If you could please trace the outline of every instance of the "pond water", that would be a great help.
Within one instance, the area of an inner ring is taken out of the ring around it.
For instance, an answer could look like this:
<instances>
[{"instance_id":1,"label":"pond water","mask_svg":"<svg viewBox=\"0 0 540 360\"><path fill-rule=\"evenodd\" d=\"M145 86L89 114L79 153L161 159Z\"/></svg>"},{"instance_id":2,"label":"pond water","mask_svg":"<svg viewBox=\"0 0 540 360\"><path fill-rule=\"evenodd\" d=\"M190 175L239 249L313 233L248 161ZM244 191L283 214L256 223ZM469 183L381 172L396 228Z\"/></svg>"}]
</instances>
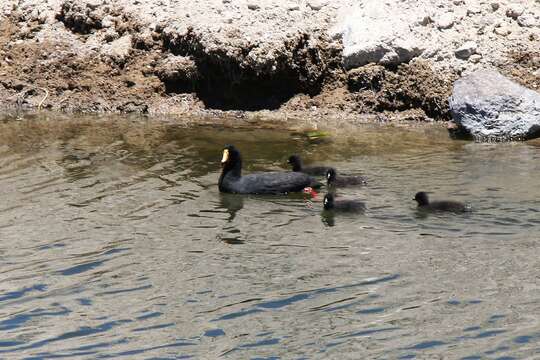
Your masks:
<instances>
[{"instance_id":1,"label":"pond water","mask_svg":"<svg viewBox=\"0 0 540 360\"><path fill-rule=\"evenodd\" d=\"M335 131L327 140L313 142L299 134L283 131L183 127L159 120L135 118L57 118L50 114L42 116L5 116L0 125L0 358L145 358L304 359L413 358L513 359L540 358L540 142L487 144L450 140L441 126L400 127L365 125L354 131ZM323 191L311 201L301 196L245 196L221 194L217 190L222 146L230 142L242 151L245 172L286 169L286 159L292 152L302 155L307 162L332 164L343 173L362 174L370 180L367 186L339 190L339 197L365 200L366 214L332 216L321 212ZM418 214L412 197L418 190L430 191L432 198L449 198L470 202L475 210L467 215Z\"/></svg>"}]
</instances>

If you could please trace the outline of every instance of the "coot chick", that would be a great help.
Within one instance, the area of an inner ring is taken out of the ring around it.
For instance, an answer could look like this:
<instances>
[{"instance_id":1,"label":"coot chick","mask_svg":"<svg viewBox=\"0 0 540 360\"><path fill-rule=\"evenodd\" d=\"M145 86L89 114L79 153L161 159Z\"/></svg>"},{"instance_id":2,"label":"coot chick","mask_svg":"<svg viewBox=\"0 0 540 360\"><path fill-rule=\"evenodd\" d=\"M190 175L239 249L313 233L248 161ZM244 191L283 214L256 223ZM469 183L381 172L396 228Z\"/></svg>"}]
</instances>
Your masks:
<instances>
[{"instance_id":1,"label":"coot chick","mask_svg":"<svg viewBox=\"0 0 540 360\"><path fill-rule=\"evenodd\" d=\"M223 151L222 163L222 172L219 179L218 185L220 192L246 194L284 194L292 192L300 192L306 187L315 187L319 185L313 178L305 174L296 172L270 172L256 173L242 176L242 161L240 153L233 145L226 145Z\"/></svg>"},{"instance_id":2,"label":"coot chick","mask_svg":"<svg viewBox=\"0 0 540 360\"><path fill-rule=\"evenodd\" d=\"M459 213L472 211L471 210L470 206L459 202L446 200L440 201L430 201L426 192L417 192L413 200L417 201L419 209L429 211L437 211L452 212Z\"/></svg>"},{"instance_id":3,"label":"coot chick","mask_svg":"<svg viewBox=\"0 0 540 360\"><path fill-rule=\"evenodd\" d=\"M333 193L329 193L324 196L323 205L325 210L333 210L341 212L361 212L365 211L365 203L355 200L335 200Z\"/></svg>"},{"instance_id":4,"label":"coot chick","mask_svg":"<svg viewBox=\"0 0 540 360\"><path fill-rule=\"evenodd\" d=\"M304 166L301 158L297 155L292 155L288 158L288 162L292 167L292 172L300 172L316 176L324 176L330 167L324 166Z\"/></svg>"},{"instance_id":5,"label":"coot chick","mask_svg":"<svg viewBox=\"0 0 540 360\"><path fill-rule=\"evenodd\" d=\"M365 185L367 182L366 178L362 176L338 176L334 168L329 168L326 173L327 183L328 186L335 186L342 187L354 185Z\"/></svg>"}]
</instances>

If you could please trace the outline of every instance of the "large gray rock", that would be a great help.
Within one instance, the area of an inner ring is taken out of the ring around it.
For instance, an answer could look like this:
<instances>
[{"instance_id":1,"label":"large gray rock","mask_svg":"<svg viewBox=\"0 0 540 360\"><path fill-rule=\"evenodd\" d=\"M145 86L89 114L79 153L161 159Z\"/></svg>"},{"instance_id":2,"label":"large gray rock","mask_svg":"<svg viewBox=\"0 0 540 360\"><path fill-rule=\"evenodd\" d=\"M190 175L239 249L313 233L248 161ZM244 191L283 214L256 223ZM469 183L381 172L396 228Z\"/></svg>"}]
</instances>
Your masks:
<instances>
[{"instance_id":1,"label":"large gray rock","mask_svg":"<svg viewBox=\"0 0 540 360\"><path fill-rule=\"evenodd\" d=\"M524 140L540 136L540 93L534 91L522 86L493 70L479 70L456 81L453 88L453 93L449 100L450 109L454 122L463 130L479 140Z\"/></svg>"}]
</instances>

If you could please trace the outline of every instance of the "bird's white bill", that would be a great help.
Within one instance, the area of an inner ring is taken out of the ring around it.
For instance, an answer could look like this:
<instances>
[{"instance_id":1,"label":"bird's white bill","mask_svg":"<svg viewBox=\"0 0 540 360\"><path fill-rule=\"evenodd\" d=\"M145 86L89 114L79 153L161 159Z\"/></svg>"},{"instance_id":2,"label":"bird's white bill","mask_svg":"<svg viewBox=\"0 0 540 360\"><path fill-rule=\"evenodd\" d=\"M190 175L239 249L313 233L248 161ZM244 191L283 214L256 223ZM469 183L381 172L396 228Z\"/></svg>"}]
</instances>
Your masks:
<instances>
[{"instance_id":1,"label":"bird's white bill","mask_svg":"<svg viewBox=\"0 0 540 360\"><path fill-rule=\"evenodd\" d=\"M223 152L223 156L221 162L222 164L228 161L229 155L229 151L228 149L224 149Z\"/></svg>"}]
</instances>

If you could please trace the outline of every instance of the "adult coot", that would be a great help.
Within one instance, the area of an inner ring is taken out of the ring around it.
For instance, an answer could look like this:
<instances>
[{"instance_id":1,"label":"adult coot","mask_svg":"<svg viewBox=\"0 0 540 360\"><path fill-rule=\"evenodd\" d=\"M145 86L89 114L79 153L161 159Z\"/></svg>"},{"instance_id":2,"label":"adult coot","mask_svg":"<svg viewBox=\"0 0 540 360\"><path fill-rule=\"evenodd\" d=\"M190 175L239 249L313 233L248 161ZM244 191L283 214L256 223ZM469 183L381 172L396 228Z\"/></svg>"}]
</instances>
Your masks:
<instances>
[{"instance_id":1,"label":"adult coot","mask_svg":"<svg viewBox=\"0 0 540 360\"><path fill-rule=\"evenodd\" d=\"M222 172L219 179L218 185L221 192L245 194L283 194L291 192L300 192L306 187L318 185L313 178L305 174L296 172L272 172L256 173L242 176L242 161L240 152L232 145L226 145L223 151L222 163Z\"/></svg>"},{"instance_id":2,"label":"adult coot","mask_svg":"<svg viewBox=\"0 0 540 360\"><path fill-rule=\"evenodd\" d=\"M300 172L312 175L324 176L330 167L325 166L307 166L307 167L303 165L303 161L301 159L298 155L292 155L288 158L288 162L292 167L292 171L296 172Z\"/></svg>"},{"instance_id":3,"label":"adult coot","mask_svg":"<svg viewBox=\"0 0 540 360\"><path fill-rule=\"evenodd\" d=\"M329 193L324 196L323 205L325 210L333 210L341 212L364 212L366 207L364 203L356 200L335 200L333 193Z\"/></svg>"},{"instance_id":4,"label":"adult coot","mask_svg":"<svg viewBox=\"0 0 540 360\"><path fill-rule=\"evenodd\" d=\"M333 168L329 168L326 173L327 183L328 187L332 186L343 187L353 185L365 185L367 182L366 178L362 176L338 176L336 170Z\"/></svg>"},{"instance_id":5,"label":"adult coot","mask_svg":"<svg viewBox=\"0 0 540 360\"><path fill-rule=\"evenodd\" d=\"M440 201L430 201L426 192L417 192L413 200L417 201L419 209L429 211L442 211L459 213L471 211L471 206L459 202L446 200Z\"/></svg>"}]
</instances>

